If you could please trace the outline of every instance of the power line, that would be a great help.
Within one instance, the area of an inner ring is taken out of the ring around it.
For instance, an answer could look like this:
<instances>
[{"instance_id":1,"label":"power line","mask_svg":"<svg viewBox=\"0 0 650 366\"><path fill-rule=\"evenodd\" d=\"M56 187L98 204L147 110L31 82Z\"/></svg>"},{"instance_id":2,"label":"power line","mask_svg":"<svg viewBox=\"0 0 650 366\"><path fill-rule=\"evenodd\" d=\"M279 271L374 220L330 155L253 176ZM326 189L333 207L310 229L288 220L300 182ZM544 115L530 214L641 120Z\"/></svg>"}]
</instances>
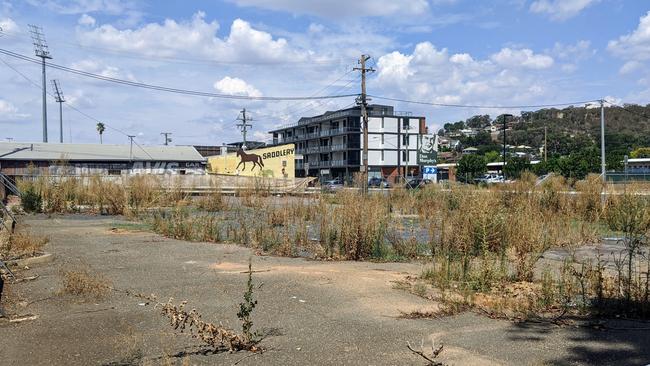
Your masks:
<instances>
[{"instance_id":1,"label":"power line","mask_svg":"<svg viewBox=\"0 0 650 366\"><path fill-rule=\"evenodd\" d=\"M572 105L585 104L593 102L598 102L601 100L597 99L583 101L569 102L553 104L524 105L506 105L502 106L490 105L473 105L451 104L418 101L396 98L385 97L374 95L367 95L369 97L377 99L408 103L415 104L436 106L443 107L466 108L489 109L509 109L532 108L537 108L556 107Z\"/></svg>"},{"instance_id":2,"label":"power line","mask_svg":"<svg viewBox=\"0 0 650 366\"><path fill-rule=\"evenodd\" d=\"M88 72L52 63L46 65L54 69L82 76L119 84L153 90L179 94L216 98L244 100L271 101L311 100L332 99L354 97L358 94L319 96L306 97L290 96L275 97L267 96L250 96L223 94L199 91L186 89L174 88L132 81L109 77ZM11 57L34 63L40 63L39 61L27 56L3 49L0 49L0 53L4 54Z\"/></svg>"},{"instance_id":3,"label":"power line","mask_svg":"<svg viewBox=\"0 0 650 366\"><path fill-rule=\"evenodd\" d=\"M128 136L128 134L121 130L103 122L92 116L80 110L69 103L64 106L73 110L87 118L94 121L98 123L103 123L107 127L115 131L124 135L124 136ZM4 60L4 59L0 58L1 62L18 74L35 87L41 89L42 87L28 77L23 73ZM50 93L46 93L51 96L54 97L54 95Z\"/></svg>"}]
</instances>

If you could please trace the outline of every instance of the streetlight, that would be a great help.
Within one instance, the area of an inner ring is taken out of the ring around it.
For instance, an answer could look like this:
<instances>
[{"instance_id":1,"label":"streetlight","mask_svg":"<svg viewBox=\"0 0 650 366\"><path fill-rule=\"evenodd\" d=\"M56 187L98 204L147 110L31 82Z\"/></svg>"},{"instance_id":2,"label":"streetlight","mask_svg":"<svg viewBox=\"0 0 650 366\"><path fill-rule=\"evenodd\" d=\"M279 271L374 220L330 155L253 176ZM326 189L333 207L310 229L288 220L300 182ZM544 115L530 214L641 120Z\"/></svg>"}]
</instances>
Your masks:
<instances>
[{"instance_id":1,"label":"streetlight","mask_svg":"<svg viewBox=\"0 0 650 366\"><path fill-rule=\"evenodd\" d=\"M503 179L505 183L506 177L505 167L506 165L506 117L515 117L511 114L504 114L502 115L503 121L503 165L502 167Z\"/></svg>"}]
</instances>

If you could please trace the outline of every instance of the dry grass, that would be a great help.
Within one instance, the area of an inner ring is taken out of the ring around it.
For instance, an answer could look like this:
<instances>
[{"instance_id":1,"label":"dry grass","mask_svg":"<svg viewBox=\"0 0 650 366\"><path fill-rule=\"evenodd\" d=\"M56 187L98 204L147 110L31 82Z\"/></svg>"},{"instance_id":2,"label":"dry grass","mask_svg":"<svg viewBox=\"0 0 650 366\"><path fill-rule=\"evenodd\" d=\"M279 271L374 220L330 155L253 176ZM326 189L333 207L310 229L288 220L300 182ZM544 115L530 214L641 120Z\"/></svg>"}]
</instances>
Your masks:
<instances>
[{"instance_id":1,"label":"dry grass","mask_svg":"<svg viewBox=\"0 0 650 366\"><path fill-rule=\"evenodd\" d=\"M35 256L43 253L43 247L49 242L49 238L45 236L34 235L24 227L12 234L4 236L4 239L0 240L0 257L6 260L11 259L16 259Z\"/></svg>"},{"instance_id":2,"label":"dry grass","mask_svg":"<svg viewBox=\"0 0 650 366\"><path fill-rule=\"evenodd\" d=\"M112 286L111 280L106 279L103 275L86 268L81 269L69 270L62 270L61 273L62 283L60 293L67 294L89 298L100 299L104 298L110 294Z\"/></svg>"}]
</instances>

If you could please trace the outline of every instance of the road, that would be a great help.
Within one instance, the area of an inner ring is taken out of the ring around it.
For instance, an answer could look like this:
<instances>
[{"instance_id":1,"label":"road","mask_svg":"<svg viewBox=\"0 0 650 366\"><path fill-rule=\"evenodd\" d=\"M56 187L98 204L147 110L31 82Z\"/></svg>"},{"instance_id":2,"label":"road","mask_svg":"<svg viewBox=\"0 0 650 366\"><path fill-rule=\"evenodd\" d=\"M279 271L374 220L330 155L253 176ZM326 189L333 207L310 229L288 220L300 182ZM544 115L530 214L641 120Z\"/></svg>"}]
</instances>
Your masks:
<instances>
[{"instance_id":1,"label":"road","mask_svg":"<svg viewBox=\"0 0 650 366\"><path fill-rule=\"evenodd\" d=\"M395 288L393 282L420 273L421 264L311 261L305 259L255 256L249 249L233 245L185 242L161 237L152 233L109 230L119 218L71 215L67 216L30 216L26 221L34 232L49 234L51 241L45 249L55 255L55 261L18 272L20 276L40 275L38 279L13 285L10 293L23 297L19 312L38 314L37 320L15 324L0 323L0 365L69 365L170 364L224 365L319 365L425 365L425 361L407 350L406 343L441 342L445 345L440 360L452 365L650 364L650 335L647 325L622 321L607 323L622 329L605 331L581 325L560 327L541 323L518 323L490 319L470 312L440 319L399 319L400 311L433 310L437 304ZM259 304L253 312L254 327L265 336L261 344L267 350L262 354L234 353L204 353L199 342L184 335L177 335L152 306L141 306L142 301L116 293L100 301L84 301L71 295L60 295L61 270L88 267L110 279L116 288L156 294L160 299L188 300L205 318L235 328L239 327L236 313L244 292L248 259L253 260L254 280L260 288L253 293ZM647 330L629 330L637 326Z\"/></svg>"}]
</instances>

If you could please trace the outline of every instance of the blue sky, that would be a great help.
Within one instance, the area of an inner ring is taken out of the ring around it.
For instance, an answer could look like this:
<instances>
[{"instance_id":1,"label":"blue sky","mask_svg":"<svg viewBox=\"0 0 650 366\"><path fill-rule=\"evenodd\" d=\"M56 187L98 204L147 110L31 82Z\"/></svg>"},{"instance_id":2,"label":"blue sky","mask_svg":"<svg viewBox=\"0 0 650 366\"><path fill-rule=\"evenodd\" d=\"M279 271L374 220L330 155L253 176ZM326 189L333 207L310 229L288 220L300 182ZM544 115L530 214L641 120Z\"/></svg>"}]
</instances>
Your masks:
<instances>
[{"instance_id":1,"label":"blue sky","mask_svg":"<svg viewBox=\"0 0 650 366\"><path fill-rule=\"evenodd\" d=\"M436 103L501 106L558 103L606 98L614 103L650 103L650 2L638 0L512 0L490 1L448 0L331 0L327 1L283 0L167 1L95 0L27 0L19 1L0 1L0 48L33 56L27 24L42 25L55 63L101 75L159 85L226 94L257 96L294 96L348 94L359 92L358 73L352 71L361 52L372 56L370 63L377 71L368 77L368 94ZM308 102L277 102L228 100L170 94L117 85L51 70L47 79L59 79L69 105L108 125L105 142L127 143L126 134L136 135L140 143L155 144L163 142L159 132L171 132L175 144L219 144L241 139L234 123L240 109L246 107L254 117L252 137L259 140L268 138L267 131L300 118L351 105L354 98ZM41 102L39 89L26 78L40 84L40 72L38 66L0 54L0 140L9 137L19 141L39 141L41 137ZM394 102L396 109L424 116L432 128L477 114L519 113L518 109L447 108ZM64 108L65 140L75 142L97 142L96 121L68 108ZM50 141L58 141L58 109L52 98L48 100Z\"/></svg>"}]
</instances>

